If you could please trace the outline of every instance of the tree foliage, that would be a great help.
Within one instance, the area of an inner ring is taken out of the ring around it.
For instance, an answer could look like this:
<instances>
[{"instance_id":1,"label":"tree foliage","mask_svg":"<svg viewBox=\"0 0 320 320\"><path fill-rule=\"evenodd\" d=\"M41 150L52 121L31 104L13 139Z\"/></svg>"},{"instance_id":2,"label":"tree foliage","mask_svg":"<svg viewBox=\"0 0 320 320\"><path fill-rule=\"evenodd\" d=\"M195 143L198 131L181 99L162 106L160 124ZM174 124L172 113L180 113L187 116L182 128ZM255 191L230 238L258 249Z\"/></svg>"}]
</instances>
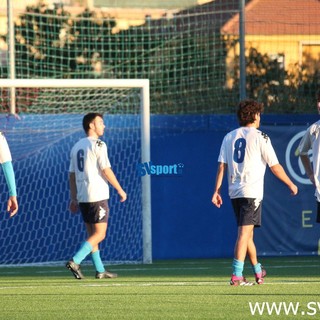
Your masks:
<instances>
[{"instance_id":1,"label":"tree foliage","mask_svg":"<svg viewBox=\"0 0 320 320\"><path fill-rule=\"evenodd\" d=\"M319 87L320 82L319 71L320 64L318 60L309 55L305 55L301 66L297 63L293 65L287 70L285 70L283 61L281 54L274 58L266 54L261 54L256 48L250 48L246 56L246 90L248 98L256 99L260 101L264 102L266 112L271 113L303 113L314 112L315 108L315 100L316 92ZM239 78L235 83L235 87L239 89ZM239 65L239 56L236 57L237 63Z\"/></svg>"}]
</instances>

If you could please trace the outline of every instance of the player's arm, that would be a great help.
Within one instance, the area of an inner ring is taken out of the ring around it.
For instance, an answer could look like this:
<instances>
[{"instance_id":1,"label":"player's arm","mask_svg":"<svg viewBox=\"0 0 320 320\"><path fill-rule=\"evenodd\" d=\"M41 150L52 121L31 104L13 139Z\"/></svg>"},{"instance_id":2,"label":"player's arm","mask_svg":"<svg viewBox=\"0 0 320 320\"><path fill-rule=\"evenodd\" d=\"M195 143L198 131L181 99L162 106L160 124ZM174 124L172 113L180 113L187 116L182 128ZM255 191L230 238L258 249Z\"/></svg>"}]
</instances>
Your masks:
<instances>
[{"instance_id":1,"label":"player's arm","mask_svg":"<svg viewBox=\"0 0 320 320\"><path fill-rule=\"evenodd\" d=\"M296 195L298 192L298 188L291 180L287 175L283 168L281 164L278 163L278 164L271 166L270 168L273 174L281 181L287 185L290 190L292 195Z\"/></svg>"},{"instance_id":2,"label":"player's arm","mask_svg":"<svg viewBox=\"0 0 320 320\"><path fill-rule=\"evenodd\" d=\"M17 194L16 187L14 170L11 161L8 161L1 164L9 190L9 198L7 202L7 211L10 213L10 217L14 216L18 211L18 207Z\"/></svg>"},{"instance_id":3,"label":"player's arm","mask_svg":"<svg viewBox=\"0 0 320 320\"><path fill-rule=\"evenodd\" d=\"M304 168L306 172L306 174L310 180L313 184L314 186L315 184L315 183L313 171L309 156L306 154L300 154L299 156L303 165Z\"/></svg>"},{"instance_id":4,"label":"player's arm","mask_svg":"<svg viewBox=\"0 0 320 320\"><path fill-rule=\"evenodd\" d=\"M122 188L115 175L111 167L107 167L103 169L102 172L104 176L107 180L117 191L120 197L120 202L124 202L127 198L127 194L125 192Z\"/></svg>"},{"instance_id":5,"label":"player's arm","mask_svg":"<svg viewBox=\"0 0 320 320\"><path fill-rule=\"evenodd\" d=\"M18 206L16 186L14 170L12 165L12 161L11 154L8 144L4 135L0 132L0 161L5 177L6 181L9 191L9 198L7 202L7 210L10 214L10 217L14 216L18 211Z\"/></svg>"},{"instance_id":6,"label":"player's arm","mask_svg":"<svg viewBox=\"0 0 320 320\"><path fill-rule=\"evenodd\" d=\"M72 213L76 213L78 210L77 191L76 183L75 172L69 172L69 178L70 196L70 201L69 208Z\"/></svg>"},{"instance_id":7,"label":"player's arm","mask_svg":"<svg viewBox=\"0 0 320 320\"><path fill-rule=\"evenodd\" d=\"M8 161L1 164L5 177L9 191L9 198L7 202L7 210L9 213L11 218L12 217L18 212L18 207L17 194L16 187L14 170L11 161Z\"/></svg>"},{"instance_id":8,"label":"player's arm","mask_svg":"<svg viewBox=\"0 0 320 320\"><path fill-rule=\"evenodd\" d=\"M311 148L310 129L308 129L305 134L301 140L297 150L296 153L300 158L306 172L306 174L314 185L315 185L313 170L308 153L308 152Z\"/></svg>"},{"instance_id":9,"label":"player's arm","mask_svg":"<svg viewBox=\"0 0 320 320\"><path fill-rule=\"evenodd\" d=\"M220 208L223 203L221 195L221 188L225 172L227 171L227 164L225 163L219 162L216 178L215 186L214 191L212 198L212 203L219 208Z\"/></svg>"}]
</instances>

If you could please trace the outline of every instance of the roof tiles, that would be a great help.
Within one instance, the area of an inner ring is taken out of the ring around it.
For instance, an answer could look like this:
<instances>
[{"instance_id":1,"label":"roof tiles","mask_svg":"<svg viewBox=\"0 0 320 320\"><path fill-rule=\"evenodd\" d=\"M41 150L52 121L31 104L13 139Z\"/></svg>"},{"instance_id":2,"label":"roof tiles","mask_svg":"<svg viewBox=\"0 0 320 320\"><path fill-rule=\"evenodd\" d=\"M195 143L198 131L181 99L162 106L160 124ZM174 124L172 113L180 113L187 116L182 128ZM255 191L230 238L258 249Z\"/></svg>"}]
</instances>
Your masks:
<instances>
[{"instance_id":1,"label":"roof tiles","mask_svg":"<svg viewBox=\"0 0 320 320\"><path fill-rule=\"evenodd\" d=\"M266 35L281 34L285 35L304 34L320 34L320 21L319 17L320 11L320 0L252 0L246 5L245 14L245 28L246 34L255 35ZM225 34L239 34L239 14L237 14L224 24L220 30Z\"/></svg>"}]
</instances>

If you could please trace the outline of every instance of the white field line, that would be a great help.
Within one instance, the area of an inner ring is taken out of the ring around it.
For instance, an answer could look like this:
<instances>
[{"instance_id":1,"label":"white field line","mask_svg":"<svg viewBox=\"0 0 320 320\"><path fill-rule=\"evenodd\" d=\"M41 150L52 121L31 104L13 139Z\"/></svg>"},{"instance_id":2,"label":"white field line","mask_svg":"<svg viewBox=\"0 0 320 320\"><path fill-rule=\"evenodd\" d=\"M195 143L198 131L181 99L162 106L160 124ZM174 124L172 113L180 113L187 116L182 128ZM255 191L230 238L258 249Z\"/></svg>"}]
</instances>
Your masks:
<instances>
[{"instance_id":1,"label":"white field line","mask_svg":"<svg viewBox=\"0 0 320 320\"><path fill-rule=\"evenodd\" d=\"M145 272L150 271L163 271L186 270L184 271L193 270L209 270L212 268L210 267L159 267L155 268L151 267L142 268L144 267L134 268L123 268L113 267L114 270L118 272L132 272L141 271ZM268 265L267 269L271 269L294 268L318 268L320 265L320 261L318 264L314 264L300 265L297 264L293 265ZM60 273L66 272L65 268L61 268L61 270L51 270L53 271L43 270L35 271L36 274ZM21 266L14 271L7 271L3 272L0 268L0 275L5 275L24 274L18 269L20 268L21 270ZM39 265L37 268L41 268ZM48 268L47 266L44 268Z\"/></svg>"},{"instance_id":2,"label":"white field line","mask_svg":"<svg viewBox=\"0 0 320 320\"><path fill-rule=\"evenodd\" d=\"M165 268L138 268L118 268L114 267L113 269L118 272L119 271L129 272L132 271L132 272L139 271L159 271L178 270L210 270L210 267L199 267L175 268L169 268L171 267ZM53 271L43 270L36 271L33 273L38 274L58 273L66 272L66 270L63 266L60 270L51 270ZM0 275L13 274L23 274L20 270L15 271L10 271L2 272L0 268ZM38 267L39 269L42 267Z\"/></svg>"},{"instance_id":3,"label":"white field line","mask_svg":"<svg viewBox=\"0 0 320 320\"><path fill-rule=\"evenodd\" d=\"M37 263L15 264L0 265L0 269L10 268L14 268L35 267L42 267L53 268L60 267L65 265L65 261L55 261L57 262ZM281 259L281 264L294 263L292 264L301 263L319 263L319 259L302 260L296 261L291 258L287 260L280 257ZM230 265L232 261L232 257L221 261L213 259L212 258L210 263L213 265ZM179 265L193 265L206 264L207 266L209 260L208 259L203 262L199 262L199 260L191 261L183 261L179 262ZM141 265L141 263L115 263L104 261L104 264L115 267L124 265L124 264L128 266ZM83 265L90 265L90 262L84 260ZM263 260L263 257L260 258Z\"/></svg>"},{"instance_id":4,"label":"white field line","mask_svg":"<svg viewBox=\"0 0 320 320\"><path fill-rule=\"evenodd\" d=\"M128 283L105 283L95 284L91 283L85 284L80 284L75 280L78 283L74 285L49 285L41 286L43 285L36 286L32 285L14 286L0 286L0 290L19 289L43 289L44 287L49 288L77 288L81 287L86 288L103 287L107 288L126 287L130 287L134 288L141 287L165 287L163 286L172 287L192 287L196 286L200 287L217 286L229 286L232 291L233 287L230 286L228 281L214 282L159 282L144 282L134 283L136 282ZM310 285L310 282L302 281L289 282L285 281L276 281L278 282L264 283L263 286L282 285ZM240 288L256 287L256 285L252 286L244 286ZM314 281L311 283L320 283L320 281ZM246 288L242 290L247 290Z\"/></svg>"}]
</instances>

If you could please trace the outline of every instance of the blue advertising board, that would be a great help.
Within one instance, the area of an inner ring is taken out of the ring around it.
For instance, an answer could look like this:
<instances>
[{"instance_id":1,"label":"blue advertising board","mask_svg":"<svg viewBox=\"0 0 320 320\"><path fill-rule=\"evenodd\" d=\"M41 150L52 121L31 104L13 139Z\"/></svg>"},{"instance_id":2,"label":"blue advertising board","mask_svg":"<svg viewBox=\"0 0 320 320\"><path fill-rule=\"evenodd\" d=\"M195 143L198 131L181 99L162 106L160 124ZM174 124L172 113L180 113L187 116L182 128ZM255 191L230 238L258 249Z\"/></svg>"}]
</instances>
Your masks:
<instances>
[{"instance_id":1,"label":"blue advertising board","mask_svg":"<svg viewBox=\"0 0 320 320\"><path fill-rule=\"evenodd\" d=\"M158 163L168 163L175 162L184 164L183 173L180 177L165 178L152 177L153 238L154 256L161 259L172 258L195 258L232 257L237 233L233 212L227 189L227 181L225 180L222 188L223 204L220 209L213 206L211 200L217 167L217 161L221 143L225 134L238 126L234 116L210 115L205 122L202 115L199 128L187 129L176 134L162 136L152 135L152 159ZM288 188L271 173L270 168L266 170L262 220L262 227L255 230L255 239L259 255L273 256L286 255L319 255L320 224L315 223L316 211L316 204L314 194L314 188L306 176L301 161L296 154L296 149L300 140L308 125L317 120L318 115L297 115L269 116L265 115L261 118L263 124L260 129L269 135L280 162L290 177L299 188L299 193L296 197L291 196ZM196 119L186 116L184 123L197 123Z\"/></svg>"}]
</instances>

